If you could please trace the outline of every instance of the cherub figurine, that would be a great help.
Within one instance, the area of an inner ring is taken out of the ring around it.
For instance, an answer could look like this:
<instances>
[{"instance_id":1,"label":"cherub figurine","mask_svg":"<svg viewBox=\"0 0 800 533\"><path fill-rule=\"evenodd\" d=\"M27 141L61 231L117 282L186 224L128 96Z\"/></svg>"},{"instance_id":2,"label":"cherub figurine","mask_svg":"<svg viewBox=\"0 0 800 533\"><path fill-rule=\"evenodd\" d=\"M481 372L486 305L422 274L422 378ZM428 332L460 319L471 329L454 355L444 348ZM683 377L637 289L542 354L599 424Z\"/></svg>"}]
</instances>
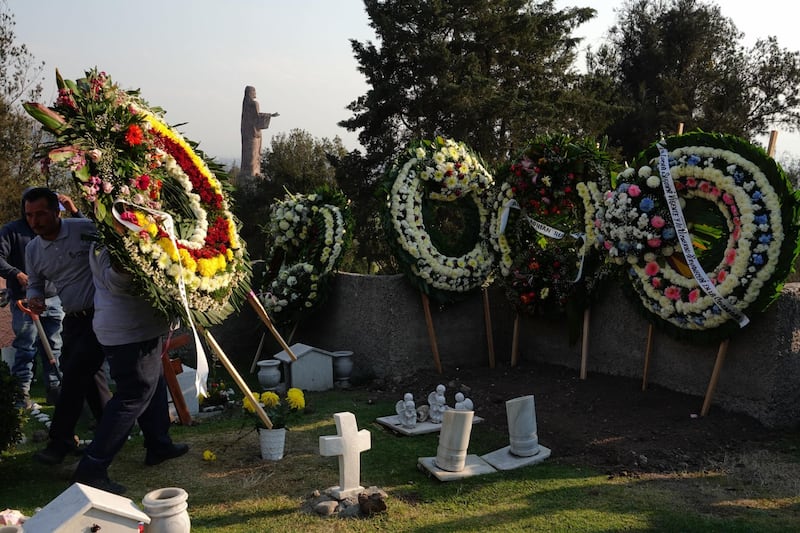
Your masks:
<instances>
[{"instance_id":1,"label":"cherub figurine","mask_svg":"<svg viewBox=\"0 0 800 533\"><path fill-rule=\"evenodd\" d=\"M456 402L454 408L456 410L472 411L474 408L472 400L468 398L465 398L464 393L458 392L455 396L455 400Z\"/></svg>"},{"instance_id":2,"label":"cherub figurine","mask_svg":"<svg viewBox=\"0 0 800 533\"><path fill-rule=\"evenodd\" d=\"M429 413L431 423L442 423L443 411L447 408L445 394L445 385L439 384L434 392L431 392L428 396L428 403L430 408Z\"/></svg>"},{"instance_id":3,"label":"cherub figurine","mask_svg":"<svg viewBox=\"0 0 800 533\"><path fill-rule=\"evenodd\" d=\"M401 426L407 428L413 428L416 426L417 416L416 406L411 393L405 393L404 398L396 403L396 410Z\"/></svg>"}]
</instances>

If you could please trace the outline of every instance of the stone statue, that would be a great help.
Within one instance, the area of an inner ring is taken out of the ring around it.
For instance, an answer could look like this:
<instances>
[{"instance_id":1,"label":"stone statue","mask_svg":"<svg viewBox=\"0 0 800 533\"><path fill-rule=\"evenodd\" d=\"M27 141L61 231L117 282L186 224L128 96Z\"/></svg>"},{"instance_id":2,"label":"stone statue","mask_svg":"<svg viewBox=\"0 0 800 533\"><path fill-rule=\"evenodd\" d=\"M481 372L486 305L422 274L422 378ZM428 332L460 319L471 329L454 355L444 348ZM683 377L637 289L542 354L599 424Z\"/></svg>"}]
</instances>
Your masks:
<instances>
[{"instance_id":1,"label":"stone statue","mask_svg":"<svg viewBox=\"0 0 800 533\"><path fill-rule=\"evenodd\" d=\"M406 393L403 400L398 401L396 404L396 411L402 427L409 428L415 428L417 421L417 412L412 393Z\"/></svg>"},{"instance_id":2,"label":"stone statue","mask_svg":"<svg viewBox=\"0 0 800 533\"><path fill-rule=\"evenodd\" d=\"M460 392L455 394L455 407L454 405L455 410L461 410L470 411L474 410L473 403L471 399L465 397L463 393Z\"/></svg>"},{"instance_id":3,"label":"stone statue","mask_svg":"<svg viewBox=\"0 0 800 533\"><path fill-rule=\"evenodd\" d=\"M445 385L439 384L434 392L431 392L428 397L429 411L429 415L431 423L441 423L444 411L446 410Z\"/></svg>"},{"instance_id":4,"label":"stone statue","mask_svg":"<svg viewBox=\"0 0 800 533\"><path fill-rule=\"evenodd\" d=\"M242 176L261 176L260 161L262 130L268 128L272 117L278 117L280 113L261 113L256 98L256 91L254 87L246 86L242 105L241 124L242 155L240 172Z\"/></svg>"}]
</instances>

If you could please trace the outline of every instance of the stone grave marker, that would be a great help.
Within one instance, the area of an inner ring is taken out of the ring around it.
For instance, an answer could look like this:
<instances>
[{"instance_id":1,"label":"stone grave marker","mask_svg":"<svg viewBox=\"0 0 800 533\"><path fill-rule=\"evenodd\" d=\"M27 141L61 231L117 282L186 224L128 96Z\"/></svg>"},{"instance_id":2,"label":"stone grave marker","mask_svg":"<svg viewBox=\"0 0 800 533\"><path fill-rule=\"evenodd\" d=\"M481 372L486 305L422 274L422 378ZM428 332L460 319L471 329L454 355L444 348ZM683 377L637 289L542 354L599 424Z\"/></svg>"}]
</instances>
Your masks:
<instances>
[{"instance_id":1,"label":"stone grave marker","mask_svg":"<svg viewBox=\"0 0 800 533\"><path fill-rule=\"evenodd\" d=\"M334 385L333 376L333 353L301 343L296 343L289 347L298 359L294 362L285 350L274 355L273 358L280 360L283 364L285 378L288 386L311 391L324 391L332 389Z\"/></svg>"},{"instance_id":2,"label":"stone grave marker","mask_svg":"<svg viewBox=\"0 0 800 533\"><path fill-rule=\"evenodd\" d=\"M551 455L551 450L539 444L538 438L534 396L529 395L506 401L506 407L510 445L482 456L484 460L498 470L508 470L542 462Z\"/></svg>"},{"instance_id":3,"label":"stone grave marker","mask_svg":"<svg viewBox=\"0 0 800 533\"><path fill-rule=\"evenodd\" d=\"M320 455L324 456L337 456L339 469L339 485L328 489L331 495L340 500L357 495L365 489L360 484L360 453L371 448L371 433L367 430L358 430L355 415L350 412L334 413L334 418L337 430L337 436L319 436Z\"/></svg>"},{"instance_id":4,"label":"stone grave marker","mask_svg":"<svg viewBox=\"0 0 800 533\"><path fill-rule=\"evenodd\" d=\"M442 414L442 424L436 456L419 458L418 467L422 470L430 473L441 481L450 481L478 475L497 472L492 466L477 455L467 454L474 413L473 411L447 409Z\"/></svg>"}]
</instances>

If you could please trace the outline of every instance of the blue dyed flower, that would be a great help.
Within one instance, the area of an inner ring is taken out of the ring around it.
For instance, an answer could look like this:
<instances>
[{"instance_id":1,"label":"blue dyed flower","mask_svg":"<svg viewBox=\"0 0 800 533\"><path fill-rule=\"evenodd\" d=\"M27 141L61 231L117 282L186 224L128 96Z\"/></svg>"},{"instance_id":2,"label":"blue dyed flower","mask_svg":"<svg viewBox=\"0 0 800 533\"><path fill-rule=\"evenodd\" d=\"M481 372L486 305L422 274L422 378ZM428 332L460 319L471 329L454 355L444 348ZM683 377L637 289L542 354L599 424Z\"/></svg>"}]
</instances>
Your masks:
<instances>
[{"instance_id":1,"label":"blue dyed flower","mask_svg":"<svg viewBox=\"0 0 800 533\"><path fill-rule=\"evenodd\" d=\"M702 316L695 316L693 319L693 321L696 325L701 326L703 326L705 322L705 318Z\"/></svg>"},{"instance_id":2,"label":"blue dyed flower","mask_svg":"<svg viewBox=\"0 0 800 533\"><path fill-rule=\"evenodd\" d=\"M662 232L662 238L665 239L673 239L676 235L674 228L670 227L666 227Z\"/></svg>"},{"instance_id":3,"label":"blue dyed flower","mask_svg":"<svg viewBox=\"0 0 800 533\"><path fill-rule=\"evenodd\" d=\"M687 159L687 165L692 166L696 166L701 160L702 159L698 156L693 154Z\"/></svg>"},{"instance_id":4,"label":"blue dyed flower","mask_svg":"<svg viewBox=\"0 0 800 533\"><path fill-rule=\"evenodd\" d=\"M768 220L768 216L766 215L758 215L754 217L754 220L755 224L759 225L763 224L767 224Z\"/></svg>"},{"instance_id":5,"label":"blue dyed flower","mask_svg":"<svg viewBox=\"0 0 800 533\"><path fill-rule=\"evenodd\" d=\"M639 204L639 208L642 212L647 213L651 211L655 206L654 201L648 197L644 197Z\"/></svg>"},{"instance_id":6,"label":"blue dyed flower","mask_svg":"<svg viewBox=\"0 0 800 533\"><path fill-rule=\"evenodd\" d=\"M717 305L716 304L712 306L711 311L714 315L720 315L722 312L721 308Z\"/></svg>"},{"instance_id":7,"label":"blue dyed flower","mask_svg":"<svg viewBox=\"0 0 800 533\"><path fill-rule=\"evenodd\" d=\"M736 170L733 174L733 176L734 180L737 185L741 185L743 184L745 175L744 174L741 170Z\"/></svg>"},{"instance_id":8,"label":"blue dyed flower","mask_svg":"<svg viewBox=\"0 0 800 533\"><path fill-rule=\"evenodd\" d=\"M754 254L752 257L753 263L756 265L763 265L764 263L764 259L762 255L760 254Z\"/></svg>"},{"instance_id":9,"label":"blue dyed flower","mask_svg":"<svg viewBox=\"0 0 800 533\"><path fill-rule=\"evenodd\" d=\"M766 244L767 244L772 241L772 235L770 234L762 234L758 239L759 243Z\"/></svg>"},{"instance_id":10,"label":"blue dyed flower","mask_svg":"<svg viewBox=\"0 0 800 533\"><path fill-rule=\"evenodd\" d=\"M762 194L760 191L756 191L752 194L751 199L754 201L758 201L762 199Z\"/></svg>"},{"instance_id":11,"label":"blue dyed flower","mask_svg":"<svg viewBox=\"0 0 800 533\"><path fill-rule=\"evenodd\" d=\"M630 184L626 183L620 183L617 188L618 192L625 193L627 192L630 186Z\"/></svg>"}]
</instances>

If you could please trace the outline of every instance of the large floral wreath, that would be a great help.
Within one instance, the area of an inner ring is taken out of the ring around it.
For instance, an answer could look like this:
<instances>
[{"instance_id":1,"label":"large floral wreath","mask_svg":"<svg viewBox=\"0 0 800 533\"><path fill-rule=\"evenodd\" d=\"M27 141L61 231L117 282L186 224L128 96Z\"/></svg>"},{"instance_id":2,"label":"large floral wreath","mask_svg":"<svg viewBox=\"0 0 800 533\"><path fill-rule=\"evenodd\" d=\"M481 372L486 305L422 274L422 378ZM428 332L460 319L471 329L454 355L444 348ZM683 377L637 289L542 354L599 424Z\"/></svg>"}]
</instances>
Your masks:
<instances>
[{"instance_id":1,"label":"large floral wreath","mask_svg":"<svg viewBox=\"0 0 800 533\"><path fill-rule=\"evenodd\" d=\"M290 194L271 206L269 224L265 229L270 246L267 256L271 267L261 288L260 297L268 313L279 323L289 323L297 320L323 303L333 274L336 270L351 239L353 222L348 200L340 191L323 187L308 195Z\"/></svg>"},{"instance_id":2,"label":"large floral wreath","mask_svg":"<svg viewBox=\"0 0 800 533\"><path fill-rule=\"evenodd\" d=\"M521 312L550 314L563 312L574 303L576 311L582 311L598 284L608 272L596 251L595 206L602 202L602 192L610 186L610 158L591 141L579 141L560 135L539 137L525 149L503 175L503 181L494 202L491 229L492 244L500 256L499 267L508 298L514 307Z\"/></svg>"},{"instance_id":3,"label":"large floral wreath","mask_svg":"<svg viewBox=\"0 0 800 533\"><path fill-rule=\"evenodd\" d=\"M597 212L605 247L620 262L627 261L632 288L643 308L671 332L699 341L714 341L727 338L749 322L750 316L763 310L777 297L798 253L800 195L793 191L780 167L759 148L732 136L715 134L694 133L668 138L660 147L655 145L640 155L633 167L620 175L628 185L608 195L605 206ZM626 209L630 213L623 217L620 213Z\"/></svg>"},{"instance_id":4,"label":"large floral wreath","mask_svg":"<svg viewBox=\"0 0 800 533\"><path fill-rule=\"evenodd\" d=\"M478 157L464 143L438 137L433 140L416 141L410 144L395 161L380 189L386 194L386 209L384 213L384 227L395 255L407 275L416 282L420 289L442 303L483 284L493 268L493 256L488 240L489 211L487 202L493 178ZM447 202L461 210L466 229L456 237L443 225L444 231L434 231L432 209Z\"/></svg>"},{"instance_id":5,"label":"large floral wreath","mask_svg":"<svg viewBox=\"0 0 800 533\"><path fill-rule=\"evenodd\" d=\"M194 321L202 325L218 324L242 302L250 272L244 245L237 234L237 222L231 212L222 180L214 174L200 151L175 130L164 123L159 109L149 107L136 91L124 91L105 74L94 69L78 80L65 80L57 73L58 97L52 109L32 102L25 109L56 137L47 147L45 163L68 168L73 174L99 230L100 237L116 261L132 274L134 287L167 317L187 316L187 309Z\"/></svg>"}]
</instances>

